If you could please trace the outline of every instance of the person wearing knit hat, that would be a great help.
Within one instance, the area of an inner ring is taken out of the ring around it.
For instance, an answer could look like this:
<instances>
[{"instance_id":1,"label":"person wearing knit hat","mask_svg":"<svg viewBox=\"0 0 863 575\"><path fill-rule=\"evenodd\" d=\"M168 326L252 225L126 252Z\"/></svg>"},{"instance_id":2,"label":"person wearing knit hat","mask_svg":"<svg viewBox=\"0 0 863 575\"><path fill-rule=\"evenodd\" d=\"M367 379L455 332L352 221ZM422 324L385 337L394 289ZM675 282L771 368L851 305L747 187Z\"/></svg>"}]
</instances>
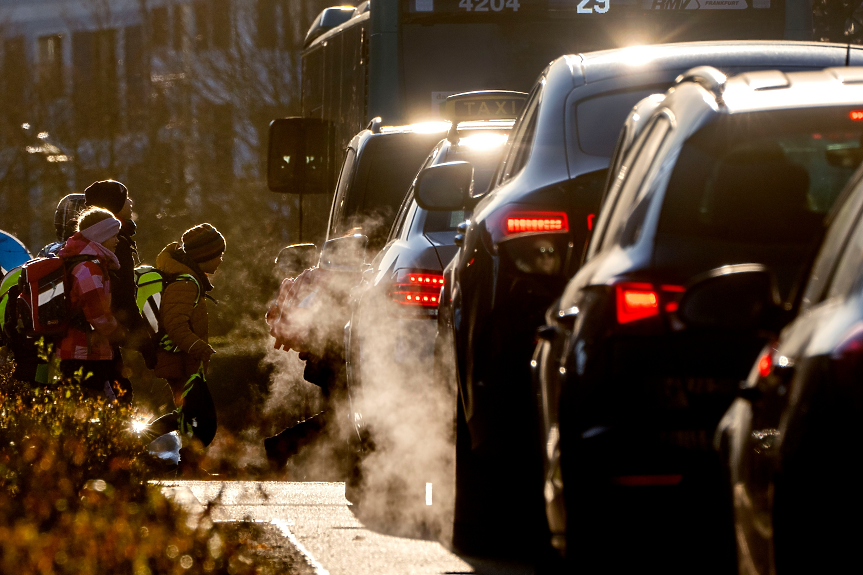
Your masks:
<instances>
[{"instance_id":1,"label":"person wearing knit hat","mask_svg":"<svg viewBox=\"0 0 863 575\"><path fill-rule=\"evenodd\" d=\"M66 240L74 234L77 230L77 218L80 212L84 211L85 207L86 199L84 194L76 193L67 195L60 200L55 210L54 221L57 241L48 244L36 255L39 257L46 257L57 253L62 247Z\"/></svg>"},{"instance_id":2,"label":"person wearing knit hat","mask_svg":"<svg viewBox=\"0 0 863 575\"><path fill-rule=\"evenodd\" d=\"M217 424L215 408L204 378L189 379L197 373L206 374L210 358L215 352L208 342L208 320L207 295L213 288L208 277L215 273L221 263L226 247L225 239L212 224L203 223L182 233L181 242L174 242L165 247L156 259L156 268L167 277L176 277L183 274L193 277L195 281L176 281L169 283L162 293L160 308L161 323L171 345L158 348L155 375L167 380L173 391L176 410L150 423L150 431L158 436L178 430L182 422L195 422L190 428L193 445L183 447L180 464L183 472L200 473L199 465L203 449L211 443L215 435ZM184 436L188 430L180 429Z\"/></svg>"},{"instance_id":3,"label":"person wearing knit hat","mask_svg":"<svg viewBox=\"0 0 863 575\"><path fill-rule=\"evenodd\" d=\"M211 225L207 223L203 223L190 229L183 233L182 238L182 249L190 258L199 263L206 262L220 256L226 250L226 243L222 234Z\"/></svg>"},{"instance_id":4,"label":"person wearing knit hat","mask_svg":"<svg viewBox=\"0 0 863 575\"><path fill-rule=\"evenodd\" d=\"M115 180L95 181L85 189L84 195L87 207L100 207L112 212L122 225L118 238L118 244L115 251L120 265L119 270L112 270L112 311L119 322L126 330L127 338L119 344L125 348L139 351L143 355L147 367L152 369L156 363L155 347L150 339L145 320L141 316L136 303L136 286L134 270L140 263L135 237L137 227L132 218L133 203L126 186ZM125 368L119 348L115 350L116 367L120 381L129 381L124 376ZM131 383L128 390L131 397Z\"/></svg>"},{"instance_id":5,"label":"person wearing knit hat","mask_svg":"<svg viewBox=\"0 0 863 575\"><path fill-rule=\"evenodd\" d=\"M125 185L115 180L96 181L86 188L84 192L86 203L88 207L100 207L109 210L115 215L119 215L119 213L124 207L128 198L128 191Z\"/></svg>"}]
</instances>

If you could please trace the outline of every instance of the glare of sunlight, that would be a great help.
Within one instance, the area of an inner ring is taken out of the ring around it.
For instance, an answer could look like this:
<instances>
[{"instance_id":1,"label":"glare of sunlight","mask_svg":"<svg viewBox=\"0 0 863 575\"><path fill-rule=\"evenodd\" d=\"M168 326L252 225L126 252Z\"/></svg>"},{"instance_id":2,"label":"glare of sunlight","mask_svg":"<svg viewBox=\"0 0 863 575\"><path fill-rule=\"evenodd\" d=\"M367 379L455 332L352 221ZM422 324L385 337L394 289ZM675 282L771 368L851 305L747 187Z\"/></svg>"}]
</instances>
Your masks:
<instances>
[{"instance_id":1,"label":"glare of sunlight","mask_svg":"<svg viewBox=\"0 0 863 575\"><path fill-rule=\"evenodd\" d=\"M508 136L504 134L476 134L459 139L459 146L477 150L488 149L492 149L501 146L506 143Z\"/></svg>"},{"instance_id":2,"label":"glare of sunlight","mask_svg":"<svg viewBox=\"0 0 863 575\"><path fill-rule=\"evenodd\" d=\"M437 121L439 122L424 122L413 124L409 126L404 126L382 127L380 131L384 132L409 130L416 133L427 133L444 132L448 130L451 124L448 122Z\"/></svg>"},{"instance_id":3,"label":"glare of sunlight","mask_svg":"<svg viewBox=\"0 0 863 575\"><path fill-rule=\"evenodd\" d=\"M621 60L632 66L642 66L652 61L656 56L656 51L649 47L637 45L633 45L622 49L622 53L626 55Z\"/></svg>"}]
</instances>

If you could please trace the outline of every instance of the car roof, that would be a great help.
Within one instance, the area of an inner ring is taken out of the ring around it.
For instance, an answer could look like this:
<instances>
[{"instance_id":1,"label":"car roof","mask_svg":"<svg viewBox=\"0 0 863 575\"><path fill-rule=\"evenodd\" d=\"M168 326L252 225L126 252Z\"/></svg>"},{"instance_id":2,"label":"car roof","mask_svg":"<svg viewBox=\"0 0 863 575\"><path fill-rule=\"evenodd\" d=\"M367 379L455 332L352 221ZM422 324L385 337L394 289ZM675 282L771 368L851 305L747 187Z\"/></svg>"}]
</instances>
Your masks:
<instances>
[{"instance_id":1,"label":"car roof","mask_svg":"<svg viewBox=\"0 0 863 575\"><path fill-rule=\"evenodd\" d=\"M756 65L768 68L786 68L790 66L817 68L847 65L853 53L855 60L863 57L863 48L841 44L789 41L780 42L770 41L706 41L621 48L568 56L557 60L552 65L572 67L579 64L578 74L583 77L585 84L616 77L656 70L686 68L708 60L715 68Z\"/></svg>"},{"instance_id":2,"label":"car roof","mask_svg":"<svg viewBox=\"0 0 863 575\"><path fill-rule=\"evenodd\" d=\"M381 138L393 139L418 137L421 138L433 138L436 134L438 138L444 137L450 126L450 122L429 122L429 123L405 125L401 126L383 126L374 131L368 128L361 131L354 135L347 146L359 151L370 139Z\"/></svg>"},{"instance_id":3,"label":"car roof","mask_svg":"<svg viewBox=\"0 0 863 575\"><path fill-rule=\"evenodd\" d=\"M722 95L725 111L730 114L756 111L831 106L863 106L863 67L842 67L813 71L786 73L779 71L770 71L748 72L732 77L726 82Z\"/></svg>"}]
</instances>

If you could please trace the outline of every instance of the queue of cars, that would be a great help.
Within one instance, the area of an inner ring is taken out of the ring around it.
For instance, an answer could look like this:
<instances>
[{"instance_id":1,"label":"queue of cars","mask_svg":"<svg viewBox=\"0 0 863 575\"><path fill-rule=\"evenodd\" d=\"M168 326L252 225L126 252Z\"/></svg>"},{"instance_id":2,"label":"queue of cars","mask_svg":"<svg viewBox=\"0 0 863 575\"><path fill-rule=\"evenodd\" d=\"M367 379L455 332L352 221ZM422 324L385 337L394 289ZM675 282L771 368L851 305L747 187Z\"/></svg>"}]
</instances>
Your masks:
<instances>
[{"instance_id":1,"label":"queue of cars","mask_svg":"<svg viewBox=\"0 0 863 575\"><path fill-rule=\"evenodd\" d=\"M657 497L668 497L666 512L678 516L676 538L690 551L702 550L716 561L724 547L731 562L734 541L720 460L712 444L714 431L764 344L796 313L802 278L823 236L823 221L859 162L863 126L852 117L863 101L863 87L854 81L861 69L839 68L807 72L756 71L728 79L716 69L698 68L684 74L648 117L640 135L618 161L583 264L549 312L533 362L539 396L557 398L556 405L544 413L545 440L554 456L546 463L548 491L565 491L564 504L553 517L567 516L565 539L578 545L588 544L597 529L583 530L585 524L602 521L621 500L633 515Z\"/></svg>"},{"instance_id":2,"label":"queue of cars","mask_svg":"<svg viewBox=\"0 0 863 575\"><path fill-rule=\"evenodd\" d=\"M434 382L426 369L394 377L452 391L455 398L455 545L465 550L495 549L512 533L550 544L567 559L565 569L608 570L631 559L682 560L695 571L769 573L809 565L848 559L857 533L844 521L863 506L851 480L862 374L863 183L857 169L863 159L863 67L863 50L843 45L803 43L711 42L616 50L559 58L542 72L508 138L491 176L489 156L460 152L451 138L436 147L409 188L384 247L352 293L353 316L344 333L354 432L363 445L368 404L361 396L370 373L392 378L391 362L418 352L427 363L434 316ZM363 340L377 330L389 343L363 352Z\"/></svg>"},{"instance_id":3,"label":"queue of cars","mask_svg":"<svg viewBox=\"0 0 863 575\"><path fill-rule=\"evenodd\" d=\"M586 242L596 225L601 236L607 223L598 210L608 180L607 166L627 114L640 99L664 90L689 69L711 63L730 73L762 69L813 70L859 60L863 52L828 44L738 42L703 42L616 50L558 58L540 76L513 133L490 190L476 206L473 217L465 227L461 250L446 271L438 321L439 384L458 388L456 524L455 541L466 547L500 540L501 517L513 514L513 504L500 505L505 493L516 491L551 497L549 512L553 543L562 550L565 540L560 500L553 480L541 487L536 470L541 453L556 449L557 424L549 425L541 438L534 435L537 427L529 368L537 330L547 309L581 265ZM524 499L521 514L529 519L542 502ZM624 131L622 147L633 136ZM552 468L546 475L553 477L559 472Z\"/></svg>"}]
</instances>

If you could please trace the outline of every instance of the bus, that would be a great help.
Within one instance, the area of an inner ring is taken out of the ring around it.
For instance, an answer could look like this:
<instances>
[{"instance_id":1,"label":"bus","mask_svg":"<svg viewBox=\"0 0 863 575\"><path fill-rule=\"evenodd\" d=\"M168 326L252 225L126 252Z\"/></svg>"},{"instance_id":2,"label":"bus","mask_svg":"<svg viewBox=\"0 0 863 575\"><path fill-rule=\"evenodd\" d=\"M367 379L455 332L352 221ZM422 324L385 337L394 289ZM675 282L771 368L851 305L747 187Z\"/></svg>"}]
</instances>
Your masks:
<instances>
[{"instance_id":1,"label":"bus","mask_svg":"<svg viewBox=\"0 0 863 575\"><path fill-rule=\"evenodd\" d=\"M301 208L307 215L299 228L312 242L322 239L343 151L352 137L376 118L393 125L441 120L440 105L452 94L480 90L527 90L547 63L560 55L636 45L699 40L807 40L812 38L812 9L810 0L372 0L355 5L326 8L310 26L302 53L302 117L271 124L267 182L272 191L302 194Z\"/></svg>"}]
</instances>

